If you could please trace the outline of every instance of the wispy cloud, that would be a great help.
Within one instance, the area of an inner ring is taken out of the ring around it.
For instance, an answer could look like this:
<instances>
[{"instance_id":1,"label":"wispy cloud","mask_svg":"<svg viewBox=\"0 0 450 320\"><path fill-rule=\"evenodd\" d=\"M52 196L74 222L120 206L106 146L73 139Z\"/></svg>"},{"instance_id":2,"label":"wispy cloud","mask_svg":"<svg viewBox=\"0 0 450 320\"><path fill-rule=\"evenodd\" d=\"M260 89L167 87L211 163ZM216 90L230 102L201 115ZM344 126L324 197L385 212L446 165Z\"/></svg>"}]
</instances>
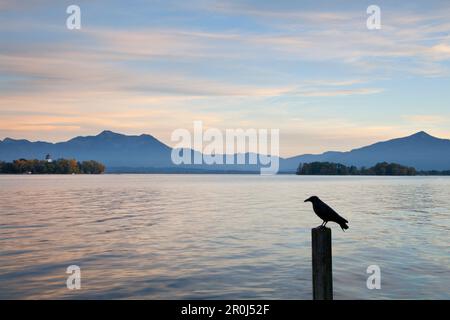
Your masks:
<instances>
[{"instance_id":1,"label":"wispy cloud","mask_svg":"<svg viewBox=\"0 0 450 320\"><path fill-rule=\"evenodd\" d=\"M404 118L407 121L416 124L418 124L423 127L433 125L445 123L450 123L450 119L447 117L443 115L436 115L423 114L419 115L405 115Z\"/></svg>"},{"instance_id":2,"label":"wispy cloud","mask_svg":"<svg viewBox=\"0 0 450 320\"><path fill-rule=\"evenodd\" d=\"M131 133L150 132L166 140L173 128L189 126L193 120L201 120L222 128L237 126L270 127L277 126L288 135L301 134L321 143L317 148L327 149L333 147L326 138L337 137L350 146L433 125L443 132L446 122L424 115L403 117L415 95L419 95L431 112L445 118L441 88L450 75L450 27L448 6L437 5L426 10L405 9L399 4L382 7L382 30L372 32L365 28L366 12L359 2L345 3L339 7L319 2L214 1L170 2L133 2L134 11L116 3L82 1L83 26L80 32L67 31L64 24L65 13L63 5L55 6L53 1L13 2L0 1L0 37L0 136L8 135L46 138L52 140L65 138L75 134L93 134L105 128ZM298 145L293 138L284 148L295 149ZM413 93L402 83L406 80L415 85ZM303 151L316 150L313 142ZM335 117L346 109L346 118ZM359 113L363 105L367 114Z\"/></svg>"}]
</instances>

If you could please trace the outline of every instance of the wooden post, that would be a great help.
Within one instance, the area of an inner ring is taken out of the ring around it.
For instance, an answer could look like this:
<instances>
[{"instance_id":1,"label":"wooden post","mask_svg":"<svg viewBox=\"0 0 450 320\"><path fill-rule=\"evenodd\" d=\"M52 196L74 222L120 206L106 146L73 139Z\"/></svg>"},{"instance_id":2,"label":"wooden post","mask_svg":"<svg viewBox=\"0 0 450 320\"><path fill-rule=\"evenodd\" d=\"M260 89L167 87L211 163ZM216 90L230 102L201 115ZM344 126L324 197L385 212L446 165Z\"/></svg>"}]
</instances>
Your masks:
<instances>
[{"instance_id":1,"label":"wooden post","mask_svg":"<svg viewBox=\"0 0 450 320\"><path fill-rule=\"evenodd\" d=\"M313 300L333 300L332 259L332 242L331 229L326 227L317 227L312 229L312 266L313 288Z\"/></svg>"}]
</instances>

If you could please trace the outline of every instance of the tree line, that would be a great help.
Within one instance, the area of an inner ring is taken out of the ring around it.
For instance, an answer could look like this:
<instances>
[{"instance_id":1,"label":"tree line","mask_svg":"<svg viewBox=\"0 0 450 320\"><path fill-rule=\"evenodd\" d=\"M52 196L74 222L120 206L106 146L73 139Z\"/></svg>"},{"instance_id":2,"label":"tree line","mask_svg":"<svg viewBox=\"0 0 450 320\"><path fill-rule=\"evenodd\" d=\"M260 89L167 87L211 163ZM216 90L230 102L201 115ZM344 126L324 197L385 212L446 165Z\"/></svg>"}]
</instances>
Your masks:
<instances>
[{"instance_id":1,"label":"tree line","mask_svg":"<svg viewBox=\"0 0 450 320\"><path fill-rule=\"evenodd\" d=\"M415 168L401 165L396 163L389 163L385 162L379 163L372 167L368 168L363 167L359 168L355 166L347 166L339 163L325 162L314 162L310 163L300 163L296 173L298 175L365 175L388 176L403 176L426 175L450 175L450 170L444 171L417 171Z\"/></svg>"},{"instance_id":2,"label":"tree line","mask_svg":"<svg viewBox=\"0 0 450 320\"><path fill-rule=\"evenodd\" d=\"M0 162L0 174L22 174L26 173L39 174L99 174L104 173L105 167L103 164L92 160L79 162L74 159L60 159L50 162L43 160L39 160L35 159L31 160L23 159L19 159L12 162Z\"/></svg>"}]
</instances>

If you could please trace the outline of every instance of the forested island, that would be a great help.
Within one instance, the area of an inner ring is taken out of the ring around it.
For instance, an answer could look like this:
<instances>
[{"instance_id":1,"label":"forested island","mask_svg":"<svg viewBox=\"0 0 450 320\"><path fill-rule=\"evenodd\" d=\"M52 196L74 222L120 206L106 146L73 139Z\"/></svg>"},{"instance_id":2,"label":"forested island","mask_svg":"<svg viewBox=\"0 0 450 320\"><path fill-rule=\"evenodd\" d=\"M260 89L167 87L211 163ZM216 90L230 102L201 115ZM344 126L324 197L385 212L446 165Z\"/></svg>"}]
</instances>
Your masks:
<instances>
[{"instance_id":1,"label":"forested island","mask_svg":"<svg viewBox=\"0 0 450 320\"><path fill-rule=\"evenodd\" d=\"M356 166L347 166L339 163L325 162L313 162L311 163L301 163L298 168L296 174L299 175L364 175L387 176L404 176L427 175L450 175L450 170L444 171L419 171L412 167L405 166L395 163L389 163L385 162L379 163L372 167L368 168L363 167L358 169Z\"/></svg>"},{"instance_id":2,"label":"forested island","mask_svg":"<svg viewBox=\"0 0 450 320\"><path fill-rule=\"evenodd\" d=\"M61 159L49 161L50 160L39 160L35 159L31 160L23 159L19 159L12 162L0 162L0 174L102 174L105 170L105 166L101 163L92 160L79 162L74 159Z\"/></svg>"}]
</instances>

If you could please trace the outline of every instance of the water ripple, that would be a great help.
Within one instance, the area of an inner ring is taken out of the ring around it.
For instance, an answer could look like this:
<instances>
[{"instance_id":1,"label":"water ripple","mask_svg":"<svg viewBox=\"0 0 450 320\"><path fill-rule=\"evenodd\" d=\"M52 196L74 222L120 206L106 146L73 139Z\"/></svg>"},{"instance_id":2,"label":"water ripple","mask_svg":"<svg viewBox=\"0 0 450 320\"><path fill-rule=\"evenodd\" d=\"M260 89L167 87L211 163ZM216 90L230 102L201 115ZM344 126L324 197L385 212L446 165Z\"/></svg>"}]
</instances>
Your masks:
<instances>
[{"instance_id":1,"label":"water ripple","mask_svg":"<svg viewBox=\"0 0 450 320\"><path fill-rule=\"evenodd\" d=\"M307 177L285 176L269 177L238 175L104 175L100 176L0 176L2 191L0 195L0 299L47 299L51 298L74 299L126 299L130 298L163 299L311 299L311 274L310 229L321 222L302 200L316 193L350 221L350 229L345 233L333 226L333 263L335 298L340 299L449 299L450 273L449 237L450 223L450 179L427 177L383 178L375 177ZM80 265L82 272L82 290L70 291L65 286L67 265ZM366 268L372 264L380 265L382 272L382 290L368 290Z\"/></svg>"}]
</instances>

